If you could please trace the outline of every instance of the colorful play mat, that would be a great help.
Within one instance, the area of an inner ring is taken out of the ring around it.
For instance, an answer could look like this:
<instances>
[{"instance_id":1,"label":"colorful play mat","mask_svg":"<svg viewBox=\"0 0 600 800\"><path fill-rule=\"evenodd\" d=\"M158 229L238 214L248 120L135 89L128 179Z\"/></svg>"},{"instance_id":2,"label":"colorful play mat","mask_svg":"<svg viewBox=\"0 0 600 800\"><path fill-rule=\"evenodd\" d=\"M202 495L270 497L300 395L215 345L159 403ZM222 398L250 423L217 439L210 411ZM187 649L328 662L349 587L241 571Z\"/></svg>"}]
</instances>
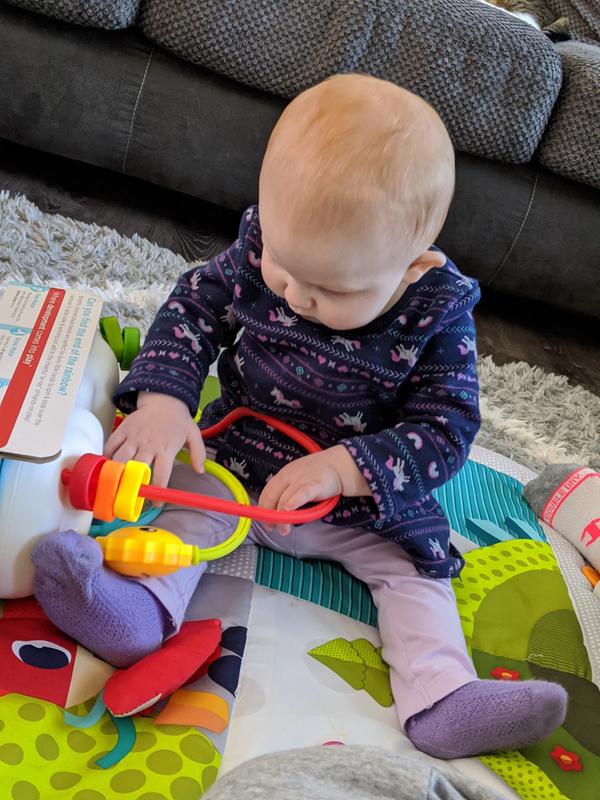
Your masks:
<instances>
[{"instance_id":1,"label":"colorful play mat","mask_svg":"<svg viewBox=\"0 0 600 800\"><path fill-rule=\"evenodd\" d=\"M0 797L4 800L115 800L198 800L219 774L254 756L279 749L330 743L380 745L406 754L412 747L400 731L394 712L387 667L381 658L375 609L366 588L333 563L305 561L246 545L222 561L214 562L204 575L187 613L189 633L208 619L220 620L218 634L184 687L132 718L113 717L105 710L103 688L114 671L58 632L31 601L6 601L0 619ZM462 473L436 494L456 533L456 544L465 552L466 566L454 587L468 647L479 676L501 680L548 679L559 683L570 693L569 711L564 725L543 742L526 750L459 762L457 766L495 789L502 797L529 800L596 800L600 795L600 603L580 573L580 556L552 531L540 524L521 497L522 485L533 473L482 448L475 448ZM121 673L119 687L123 701L135 702L145 675Z\"/></svg>"}]
</instances>

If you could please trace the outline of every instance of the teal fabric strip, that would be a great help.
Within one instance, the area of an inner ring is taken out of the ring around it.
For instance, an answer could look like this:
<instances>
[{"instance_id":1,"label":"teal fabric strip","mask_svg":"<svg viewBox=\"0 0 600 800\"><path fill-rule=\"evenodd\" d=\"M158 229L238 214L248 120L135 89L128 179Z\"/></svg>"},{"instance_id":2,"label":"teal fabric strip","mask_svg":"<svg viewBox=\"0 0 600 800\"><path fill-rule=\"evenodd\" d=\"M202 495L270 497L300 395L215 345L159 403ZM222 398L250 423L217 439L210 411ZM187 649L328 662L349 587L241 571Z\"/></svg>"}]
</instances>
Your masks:
<instances>
[{"instance_id":1,"label":"teal fabric strip","mask_svg":"<svg viewBox=\"0 0 600 800\"><path fill-rule=\"evenodd\" d=\"M97 696L94 705L87 715L83 716L79 716L67 711L64 712L64 722L68 725L83 729L91 727L97 723L103 715L106 709L103 699L103 695L101 691Z\"/></svg>"},{"instance_id":2,"label":"teal fabric strip","mask_svg":"<svg viewBox=\"0 0 600 800\"><path fill-rule=\"evenodd\" d=\"M108 753L96 761L96 764L103 769L107 769L113 766L122 760L132 749L135 743L136 737L135 725L131 717L115 717L109 712L111 719L115 726L118 738L115 747Z\"/></svg>"},{"instance_id":3,"label":"teal fabric strip","mask_svg":"<svg viewBox=\"0 0 600 800\"><path fill-rule=\"evenodd\" d=\"M256 583L314 603L372 626L377 626L377 612L367 586L349 574L338 563L312 560L303 561L259 546L256 573Z\"/></svg>"}]
</instances>

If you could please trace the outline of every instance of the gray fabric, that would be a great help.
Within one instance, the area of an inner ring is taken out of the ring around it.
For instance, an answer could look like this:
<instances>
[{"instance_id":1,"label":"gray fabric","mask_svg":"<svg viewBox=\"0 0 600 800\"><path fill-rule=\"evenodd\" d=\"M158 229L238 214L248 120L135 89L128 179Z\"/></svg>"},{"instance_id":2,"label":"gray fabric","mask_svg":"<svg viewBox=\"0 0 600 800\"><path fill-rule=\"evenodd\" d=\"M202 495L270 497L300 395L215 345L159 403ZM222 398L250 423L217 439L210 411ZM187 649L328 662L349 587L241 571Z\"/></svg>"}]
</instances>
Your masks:
<instances>
[{"instance_id":1,"label":"gray fabric","mask_svg":"<svg viewBox=\"0 0 600 800\"><path fill-rule=\"evenodd\" d=\"M523 496L531 508L538 517L541 517L542 511L550 496L565 479L576 470L581 468L581 465L571 464L551 464L544 469L537 477L524 486L523 491Z\"/></svg>"},{"instance_id":2,"label":"gray fabric","mask_svg":"<svg viewBox=\"0 0 600 800\"><path fill-rule=\"evenodd\" d=\"M359 800L500 800L500 796L477 782L466 778L448 765L443 765L417 753L413 757L401 756L379 748L362 746L321 746L280 752L259 757L243 764L217 781L204 796L205 800L273 800Z\"/></svg>"},{"instance_id":3,"label":"gray fabric","mask_svg":"<svg viewBox=\"0 0 600 800\"><path fill-rule=\"evenodd\" d=\"M411 89L432 103L444 120L458 149L486 157L513 162L528 162L538 144L561 85L561 62L550 41L536 30L481 3L470 0L291 0L275 3L270 0L240 0L225 3L221 0L142 0L139 23L148 37L180 56L247 85L289 97L333 73L360 71L383 77Z\"/></svg>"},{"instance_id":4,"label":"gray fabric","mask_svg":"<svg viewBox=\"0 0 600 800\"><path fill-rule=\"evenodd\" d=\"M600 188L600 47L571 41L555 45L563 60L564 81L563 87L538 151L538 158L543 165L561 175Z\"/></svg>"},{"instance_id":5,"label":"gray fabric","mask_svg":"<svg viewBox=\"0 0 600 800\"><path fill-rule=\"evenodd\" d=\"M138 10L140 0L5 0L10 3L35 12L69 22L86 26L108 29L118 29L128 27L134 23Z\"/></svg>"},{"instance_id":6,"label":"gray fabric","mask_svg":"<svg viewBox=\"0 0 600 800\"><path fill-rule=\"evenodd\" d=\"M548 24L558 17L565 16L569 18L569 30L572 38L591 43L600 43L600 0L546 0L548 12L544 22Z\"/></svg>"}]
</instances>

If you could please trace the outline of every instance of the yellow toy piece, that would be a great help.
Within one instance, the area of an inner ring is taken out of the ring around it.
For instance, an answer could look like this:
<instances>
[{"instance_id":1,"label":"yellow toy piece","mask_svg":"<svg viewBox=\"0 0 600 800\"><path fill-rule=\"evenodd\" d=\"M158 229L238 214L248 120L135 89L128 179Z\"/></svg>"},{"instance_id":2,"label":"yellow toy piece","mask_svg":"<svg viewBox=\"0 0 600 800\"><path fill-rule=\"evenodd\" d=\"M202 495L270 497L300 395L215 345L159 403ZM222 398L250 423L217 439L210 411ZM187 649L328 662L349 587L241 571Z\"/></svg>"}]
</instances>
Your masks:
<instances>
[{"instance_id":1,"label":"yellow toy piece","mask_svg":"<svg viewBox=\"0 0 600 800\"><path fill-rule=\"evenodd\" d=\"M114 512L116 517L125 521L136 522L142 511L144 499L138 495L141 486L149 483L151 478L151 469L146 463L130 460L126 464L119 483L114 503Z\"/></svg>"},{"instance_id":2,"label":"yellow toy piece","mask_svg":"<svg viewBox=\"0 0 600 800\"><path fill-rule=\"evenodd\" d=\"M95 538L102 548L106 565L115 571L131 577L149 577L169 574L183 567L194 566L202 562L224 557L241 545L246 537L251 525L250 518L240 518L234 532L224 541L211 547L203 548L186 544L176 535L168 531L150 526L127 527L118 529L105 536ZM148 466L139 462L129 461L126 466L115 501L115 510L121 519L130 519L122 514L136 512L135 521L140 516L142 498L136 497L140 485L148 482L149 478L143 470L136 468ZM243 486L235 476L222 466L207 460L204 465L206 472L218 478L230 491L238 503L249 505L249 497ZM117 506L129 465L133 465L127 478L126 490L121 497L121 506ZM140 511L133 505L136 499L140 502ZM179 453L180 460L186 460L186 453Z\"/></svg>"},{"instance_id":3,"label":"yellow toy piece","mask_svg":"<svg viewBox=\"0 0 600 800\"><path fill-rule=\"evenodd\" d=\"M176 535L168 531L150 526L120 528L105 536L96 539L103 551L105 564L120 574L137 577L148 577L169 574L182 567L188 567L199 563L199 548L186 544Z\"/></svg>"}]
</instances>

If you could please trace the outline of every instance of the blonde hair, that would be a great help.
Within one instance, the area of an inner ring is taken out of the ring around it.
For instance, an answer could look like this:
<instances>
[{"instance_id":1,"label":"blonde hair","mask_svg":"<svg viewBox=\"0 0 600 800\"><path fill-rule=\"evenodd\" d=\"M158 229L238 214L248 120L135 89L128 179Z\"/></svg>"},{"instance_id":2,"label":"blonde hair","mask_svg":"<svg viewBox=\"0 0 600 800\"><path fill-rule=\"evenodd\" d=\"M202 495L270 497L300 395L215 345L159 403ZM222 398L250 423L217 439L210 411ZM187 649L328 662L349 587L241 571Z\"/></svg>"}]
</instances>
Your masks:
<instances>
[{"instance_id":1,"label":"blonde hair","mask_svg":"<svg viewBox=\"0 0 600 800\"><path fill-rule=\"evenodd\" d=\"M433 243L443 226L454 191L454 151L445 127L435 110L419 97L387 81L360 74L342 74L333 77L301 93L284 110L271 135L264 158L261 179L268 175L270 188L279 196L270 200L284 207L298 234L315 235L332 227L390 237L404 246L409 263Z\"/></svg>"}]
</instances>

